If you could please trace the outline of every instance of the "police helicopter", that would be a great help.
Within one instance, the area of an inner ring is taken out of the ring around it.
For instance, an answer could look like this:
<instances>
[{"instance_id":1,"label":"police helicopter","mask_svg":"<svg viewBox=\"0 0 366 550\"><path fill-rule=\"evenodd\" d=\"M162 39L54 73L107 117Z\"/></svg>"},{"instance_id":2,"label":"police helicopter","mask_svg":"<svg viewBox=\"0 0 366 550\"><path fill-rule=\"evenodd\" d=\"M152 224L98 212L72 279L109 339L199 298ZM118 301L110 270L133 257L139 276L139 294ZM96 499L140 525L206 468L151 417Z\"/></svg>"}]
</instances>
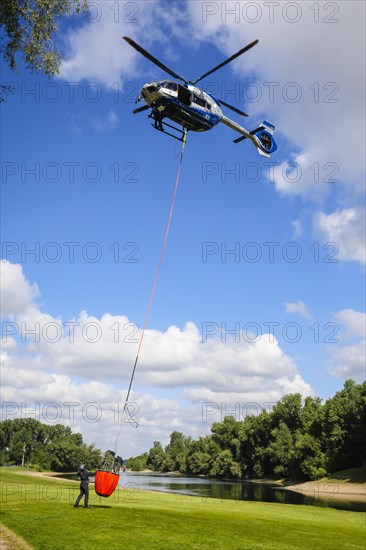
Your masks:
<instances>
[{"instance_id":1,"label":"police helicopter","mask_svg":"<svg viewBox=\"0 0 366 550\"><path fill-rule=\"evenodd\" d=\"M253 142L260 155L268 157L278 149L273 137L275 126L264 120L258 127L251 131L232 120L223 114L221 107L223 105L238 114L247 117L246 113L194 86L201 80L229 63L256 45L258 40L252 42L224 61L193 81L189 81L170 69L129 37L123 37L125 41L133 47L140 53L172 77L184 83L168 80L153 81L144 84L137 99L136 103L143 99L147 104L134 110L134 114L150 109L149 118L153 118L153 127L183 142L187 131L201 132L213 129L220 121L242 135L233 142L238 143L248 138ZM183 128L178 128L166 122L165 119L175 122ZM167 128L172 129L178 133L178 135L169 132Z\"/></svg>"}]
</instances>

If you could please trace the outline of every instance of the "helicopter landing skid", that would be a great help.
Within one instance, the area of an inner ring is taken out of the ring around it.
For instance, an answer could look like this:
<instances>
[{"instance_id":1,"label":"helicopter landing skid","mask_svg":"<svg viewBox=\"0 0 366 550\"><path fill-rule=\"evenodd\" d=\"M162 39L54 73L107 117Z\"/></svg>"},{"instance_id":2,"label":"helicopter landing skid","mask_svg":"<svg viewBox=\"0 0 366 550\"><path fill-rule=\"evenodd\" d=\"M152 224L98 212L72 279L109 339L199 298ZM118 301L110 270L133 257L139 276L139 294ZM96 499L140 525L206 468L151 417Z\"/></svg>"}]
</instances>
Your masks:
<instances>
[{"instance_id":1,"label":"helicopter landing skid","mask_svg":"<svg viewBox=\"0 0 366 550\"><path fill-rule=\"evenodd\" d=\"M153 118L155 120L152 124L153 128L166 134L182 142L185 141L185 137L187 132L186 128L182 127L183 129L179 128L162 121L164 120L155 114L157 113L152 112L149 116L149 118ZM165 127L171 128L180 134L180 137L166 130Z\"/></svg>"}]
</instances>

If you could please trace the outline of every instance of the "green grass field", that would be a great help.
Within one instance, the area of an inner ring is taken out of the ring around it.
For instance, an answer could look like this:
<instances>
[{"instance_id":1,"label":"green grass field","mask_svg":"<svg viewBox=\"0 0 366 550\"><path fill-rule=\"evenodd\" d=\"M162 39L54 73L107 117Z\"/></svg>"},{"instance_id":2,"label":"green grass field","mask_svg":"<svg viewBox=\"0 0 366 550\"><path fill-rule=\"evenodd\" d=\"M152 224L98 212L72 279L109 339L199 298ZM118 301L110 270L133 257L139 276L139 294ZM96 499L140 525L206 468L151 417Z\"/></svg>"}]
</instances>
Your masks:
<instances>
[{"instance_id":1,"label":"green grass field","mask_svg":"<svg viewBox=\"0 0 366 550\"><path fill-rule=\"evenodd\" d=\"M66 481L45 479L1 469L1 489L2 523L27 541L33 548L42 550L95 549L101 550L192 549L254 550L258 549L279 550L293 549L340 550L364 549L366 537L365 524L365 514L316 507L253 502L225 501L167 494L120 490L107 499L97 498L91 485L90 509L74 509L72 505L78 492L78 484Z\"/></svg>"}]
</instances>

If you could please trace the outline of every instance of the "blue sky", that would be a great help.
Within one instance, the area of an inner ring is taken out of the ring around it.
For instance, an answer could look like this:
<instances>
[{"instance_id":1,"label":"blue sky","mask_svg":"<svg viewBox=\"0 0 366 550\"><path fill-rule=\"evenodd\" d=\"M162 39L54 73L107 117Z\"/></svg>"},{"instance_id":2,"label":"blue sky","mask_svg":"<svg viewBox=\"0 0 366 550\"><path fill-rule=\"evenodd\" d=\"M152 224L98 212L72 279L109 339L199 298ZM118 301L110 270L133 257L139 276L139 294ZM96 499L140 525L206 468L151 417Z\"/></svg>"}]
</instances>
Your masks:
<instances>
[{"instance_id":1,"label":"blue sky","mask_svg":"<svg viewBox=\"0 0 366 550\"><path fill-rule=\"evenodd\" d=\"M189 133L171 231L131 396L138 407L139 428L128 434L120 450L126 456L147 450L155 439L166 443L174 428L197 437L207 432L211 421L220 420L222 408L233 409L238 402L241 413L249 402L265 407L290 391L327 398L343 387L344 379L364 380L364 287L364 128L359 126L364 114L363 3L356 2L346 10L345 2L287 3L270 13L265 2L175 2L95 2L88 17L62 22L58 41L65 58L60 75L52 81L41 75L31 75L20 66L17 76L3 68L1 79L15 84L15 91L2 106L2 191L3 417L31 415L34 408L41 420L51 422L52 414L104 449L114 444L117 429L110 407L125 395L165 231L179 159L180 144L153 130L145 113L133 116L134 100L144 82L166 76L120 39L124 35L130 36L177 72L192 80L257 37L260 43L238 60L202 81L202 87L251 114L244 122L250 129L266 118L275 125L278 150L269 161L260 157L250 143L233 144L236 134L224 125L202 134ZM217 403L219 411L203 422L204 403ZM84 412L93 408L100 415L94 423ZM77 403L70 423L68 402ZM236 121L238 115L224 111Z\"/></svg>"}]
</instances>

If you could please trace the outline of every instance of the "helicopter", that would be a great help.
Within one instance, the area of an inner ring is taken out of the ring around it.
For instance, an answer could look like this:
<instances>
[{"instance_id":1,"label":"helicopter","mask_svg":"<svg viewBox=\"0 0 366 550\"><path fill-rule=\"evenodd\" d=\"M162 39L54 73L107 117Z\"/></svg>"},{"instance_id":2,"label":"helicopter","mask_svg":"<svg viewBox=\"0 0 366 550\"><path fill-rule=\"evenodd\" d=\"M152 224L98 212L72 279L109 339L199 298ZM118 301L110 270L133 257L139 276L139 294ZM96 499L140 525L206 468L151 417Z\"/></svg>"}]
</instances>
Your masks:
<instances>
[{"instance_id":1,"label":"helicopter","mask_svg":"<svg viewBox=\"0 0 366 550\"><path fill-rule=\"evenodd\" d=\"M152 124L155 129L181 141L185 141L187 131L203 132L213 129L220 121L242 135L233 142L238 143L246 139L250 139L257 149L260 155L268 158L277 148L273 135L275 126L264 120L258 127L251 131L224 115L220 105L225 106L241 116L247 117L248 114L219 99L195 86L201 80L229 63L256 45L258 40L252 42L218 65L193 81L189 81L169 68L129 37L123 36L124 40L141 54L168 74L183 83L170 80L151 81L143 85L135 103L144 100L146 104L134 110L135 114L151 109L148 117L154 119ZM180 129L165 121L166 118L182 127ZM176 133L172 133L167 129L173 129Z\"/></svg>"}]
</instances>

